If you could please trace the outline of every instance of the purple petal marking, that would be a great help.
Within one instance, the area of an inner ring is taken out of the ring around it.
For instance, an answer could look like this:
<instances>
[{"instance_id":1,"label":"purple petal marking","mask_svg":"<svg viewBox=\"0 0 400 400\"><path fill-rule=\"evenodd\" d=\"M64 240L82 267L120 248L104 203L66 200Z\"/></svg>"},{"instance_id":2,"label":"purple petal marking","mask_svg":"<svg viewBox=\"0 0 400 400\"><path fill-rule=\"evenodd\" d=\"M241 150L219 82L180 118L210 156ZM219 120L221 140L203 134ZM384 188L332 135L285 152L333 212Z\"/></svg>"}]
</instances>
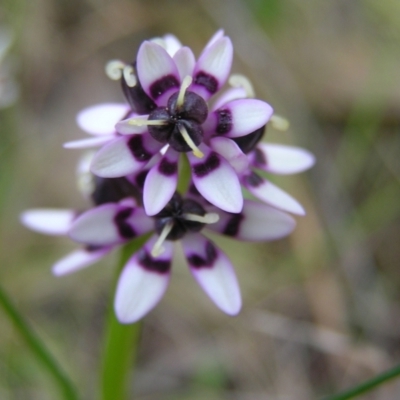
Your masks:
<instances>
[{"instance_id":1,"label":"purple petal marking","mask_svg":"<svg viewBox=\"0 0 400 400\"><path fill-rule=\"evenodd\" d=\"M137 66L138 76L143 88L148 95L156 101L158 105L166 104L166 101L173 91L179 90L180 82L179 72L172 58L163 47L155 43L145 41L139 49L137 59Z\"/></svg>"},{"instance_id":2,"label":"purple petal marking","mask_svg":"<svg viewBox=\"0 0 400 400\"><path fill-rule=\"evenodd\" d=\"M115 125L115 128L117 132L124 135L141 134L145 133L149 130L147 125L138 126L140 125L134 125L130 123L130 119L126 119L119 122ZM148 115L139 115L131 117L137 120L142 120L147 121L148 119Z\"/></svg>"},{"instance_id":3,"label":"purple petal marking","mask_svg":"<svg viewBox=\"0 0 400 400\"><path fill-rule=\"evenodd\" d=\"M243 185L256 197L266 203L276 208L299 215L305 215L305 210L299 202L287 193L269 181L252 172L253 173L243 176L242 181Z\"/></svg>"},{"instance_id":4,"label":"purple petal marking","mask_svg":"<svg viewBox=\"0 0 400 400\"><path fill-rule=\"evenodd\" d=\"M192 153L188 153L188 157L192 168L192 177L194 185L204 198L217 207L229 212L237 213L242 210L243 200L240 183L236 172L226 160L203 144L202 143L199 147L204 154L204 158L200 159L195 157Z\"/></svg>"},{"instance_id":5,"label":"purple petal marking","mask_svg":"<svg viewBox=\"0 0 400 400\"><path fill-rule=\"evenodd\" d=\"M186 47L181 47L176 53L173 57L179 72L182 81L186 76L192 76L196 61L195 62L195 57L193 53L190 48Z\"/></svg>"},{"instance_id":6,"label":"purple petal marking","mask_svg":"<svg viewBox=\"0 0 400 400\"><path fill-rule=\"evenodd\" d=\"M115 131L115 124L126 116L130 110L130 108L127 104L113 103L106 103L93 106L86 108L78 113L76 119L78 126L83 130L92 135L112 135Z\"/></svg>"},{"instance_id":7,"label":"purple petal marking","mask_svg":"<svg viewBox=\"0 0 400 400\"><path fill-rule=\"evenodd\" d=\"M103 135L105 136L101 136L92 138L83 139L72 141L67 142L63 144L63 147L69 149L89 148L101 146L113 140L117 136L113 135Z\"/></svg>"},{"instance_id":8,"label":"purple petal marking","mask_svg":"<svg viewBox=\"0 0 400 400\"><path fill-rule=\"evenodd\" d=\"M273 114L273 109L269 104L263 101L255 99L241 99L237 100L233 100L214 112L216 121L215 132L221 135L226 135L229 137L239 137L251 133L265 125Z\"/></svg>"},{"instance_id":9,"label":"purple petal marking","mask_svg":"<svg viewBox=\"0 0 400 400\"><path fill-rule=\"evenodd\" d=\"M157 152L161 149L162 145L150 137L150 135L133 135L129 137L118 138L107 144L97 152L93 159L91 166L91 171L98 176L103 177L111 178L124 176L133 173L137 172L144 167Z\"/></svg>"},{"instance_id":10,"label":"purple petal marking","mask_svg":"<svg viewBox=\"0 0 400 400\"><path fill-rule=\"evenodd\" d=\"M205 48L205 49L197 61L193 76L193 82L191 90L197 93L206 99L206 100L218 91L225 83L229 75L232 63L233 53L233 47L229 38L225 37L221 37L213 42L210 46Z\"/></svg>"},{"instance_id":11,"label":"purple petal marking","mask_svg":"<svg viewBox=\"0 0 400 400\"><path fill-rule=\"evenodd\" d=\"M243 212L237 214L233 214L224 212L215 208L210 211L219 213L220 219L216 223L208 225L207 228L219 233L234 237L235 239L243 241L267 241L279 239L288 235L292 232L297 222L289 215L268 205L249 200L244 200Z\"/></svg>"},{"instance_id":12,"label":"purple petal marking","mask_svg":"<svg viewBox=\"0 0 400 400\"><path fill-rule=\"evenodd\" d=\"M234 87L226 90L216 101L213 105L210 111L214 111L220 108L229 102L230 102L234 100L243 99L247 98L247 94L244 88L242 87Z\"/></svg>"},{"instance_id":13,"label":"purple petal marking","mask_svg":"<svg viewBox=\"0 0 400 400\"><path fill-rule=\"evenodd\" d=\"M142 208L136 208L127 204L125 200L122 204L110 203L99 206L80 215L73 223L69 231L69 236L75 241L90 245L101 246L118 244L150 231L153 227L153 223L151 219L146 216Z\"/></svg>"},{"instance_id":14,"label":"purple petal marking","mask_svg":"<svg viewBox=\"0 0 400 400\"><path fill-rule=\"evenodd\" d=\"M220 137L215 137L210 140L210 147L215 151L226 159L234 169L237 174L241 174L247 170L249 166L249 162L248 158L242 151L238 145L232 140L228 138Z\"/></svg>"},{"instance_id":15,"label":"purple petal marking","mask_svg":"<svg viewBox=\"0 0 400 400\"><path fill-rule=\"evenodd\" d=\"M178 166L179 154L170 147L161 159L149 172L144 183L143 202L147 215L154 215L160 212L166 205L172 197L176 189L178 180Z\"/></svg>"},{"instance_id":16,"label":"purple petal marking","mask_svg":"<svg viewBox=\"0 0 400 400\"><path fill-rule=\"evenodd\" d=\"M75 211L66 209L32 209L23 212L20 217L21 223L28 228L37 232L49 235L66 235L73 221L77 215Z\"/></svg>"},{"instance_id":17,"label":"purple petal marking","mask_svg":"<svg viewBox=\"0 0 400 400\"><path fill-rule=\"evenodd\" d=\"M73 252L69 254L57 262L53 265L52 270L53 274L57 276L61 276L69 274L89 266L97 262L111 251L113 247L103 247L96 249L80 249Z\"/></svg>"},{"instance_id":18,"label":"purple petal marking","mask_svg":"<svg viewBox=\"0 0 400 400\"><path fill-rule=\"evenodd\" d=\"M227 256L209 240L199 234L191 234L186 236L182 239L183 249L193 276L212 301L224 312L230 315L234 315L238 314L241 308L241 299L240 290L233 267Z\"/></svg>"},{"instance_id":19,"label":"purple petal marking","mask_svg":"<svg viewBox=\"0 0 400 400\"><path fill-rule=\"evenodd\" d=\"M167 289L170 277L170 271L173 247L171 242L164 242L165 251L158 258L153 258L150 253L152 247L158 237L154 236L147 243L144 248L134 255L130 259L125 266L119 278L117 286L114 307L118 320L122 323L133 323L140 319L155 307L162 297Z\"/></svg>"},{"instance_id":20,"label":"purple petal marking","mask_svg":"<svg viewBox=\"0 0 400 400\"><path fill-rule=\"evenodd\" d=\"M273 144L259 143L256 148L253 154L253 159L252 163L255 167L260 168L268 172L279 174L293 174L302 172L312 167L315 162L315 158L313 154L306 150L298 147L287 146L278 144Z\"/></svg>"}]
</instances>

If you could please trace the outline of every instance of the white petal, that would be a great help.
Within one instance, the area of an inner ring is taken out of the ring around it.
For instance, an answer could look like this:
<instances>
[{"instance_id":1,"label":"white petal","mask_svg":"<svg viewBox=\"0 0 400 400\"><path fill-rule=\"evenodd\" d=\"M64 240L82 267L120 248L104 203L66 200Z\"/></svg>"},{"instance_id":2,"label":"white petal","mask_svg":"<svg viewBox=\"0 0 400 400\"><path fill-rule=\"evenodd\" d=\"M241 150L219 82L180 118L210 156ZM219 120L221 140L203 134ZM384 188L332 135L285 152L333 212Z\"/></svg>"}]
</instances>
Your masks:
<instances>
[{"instance_id":1,"label":"white petal","mask_svg":"<svg viewBox=\"0 0 400 400\"><path fill-rule=\"evenodd\" d=\"M224 157L230 164L238 174L240 174L247 170L249 166L249 162L248 157L244 154L236 143L232 140L228 138L220 137L215 137L210 140L210 145L212 149Z\"/></svg>"},{"instance_id":2,"label":"white petal","mask_svg":"<svg viewBox=\"0 0 400 400\"><path fill-rule=\"evenodd\" d=\"M192 177L194 185L204 198L217 207L225 211L236 213L242 211L243 199L240 183L235 171L226 160L215 152L211 152L209 148L203 144L199 146L205 157L201 159L197 158L192 154L188 153L189 160L192 167Z\"/></svg>"},{"instance_id":3,"label":"white petal","mask_svg":"<svg viewBox=\"0 0 400 400\"><path fill-rule=\"evenodd\" d=\"M117 204L108 203L90 210L80 215L73 223L69 232L69 236L75 241L86 244L97 245L109 245L119 243L123 241L118 231L118 228L114 221L115 216L119 207Z\"/></svg>"},{"instance_id":4,"label":"white petal","mask_svg":"<svg viewBox=\"0 0 400 400\"><path fill-rule=\"evenodd\" d=\"M155 43L145 41L139 48L137 59L137 68L139 80L145 92L152 98L157 101L158 106L159 105L165 104L172 91L179 91L180 81L179 73L174 61L164 48Z\"/></svg>"},{"instance_id":5,"label":"white petal","mask_svg":"<svg viewBox=\"0 0 400 400\"><path fill-rule=\"evenodd\" d=\"M33 230L44 234L53 235L66 235L71 225L77 214L74 210L60 209L31 209L22 213L20 218L23 225Z\"/></svg>"},{"instance_id":6,"label":"white petal","mask_svg":"<svg viewBox=\"0 0 400 400\"><path fill-rule=\"evenodd\" d=\"M226 90L216 101L213 105L211 109L211 111L215 111L229 102L234 100L243 99L247 98L247 94L244 88L242 87L234 87Z\"/></svg>"},{"instance_id":7,"label":"white petal","mask_svg":"<svg viewBox=\"0 0 400 400\"><path fill-rule=\"evenodd\" d=\"M181 42L179 41L175 35L169 34L167 34L163 36L164 42L165 40L166 49L168 53L172 58L176 53L182 46Z\"/></svg>"},{"instance_id":8,"label":"white petal","mask_svg":"<svg viewBox=\"0 0 400 400\"><path fill-rule=\"evenodd\" d=\"M147 176L145 181L143 193L143 202L147 215L154 215L160 212L166 205L172 197L176 189L178 180L178 164L179 154L171 148L169 148L166 153L158 163L153 167L152 167Z\"/></svg>"},{"instance_id":9,"label":"white petal","mask_svg":"<svg viewBox=\"0 0 400 400\"><path fill-rule=\"evenodd\" d=\"M210 298L221 310L230 315L234 315L238 314L241 308L241 299L240 290L233 267L227 256L220 250L209 240L198 234L192 234L184 237L182 241L184 252L189 264L192 273L194 277L205 292Z\"/></svg>"},{"instance_id":10,"label":"white petal","mask_svg":"<svg viewBox=\"0 0 400 400\"><path fill-rule=\"evenodd\" d=\"M112 135L115 131L115 124L126 116L130 109L130 108L127 104L117 103L107 103L93 106L85 109L78 113L76 120L80 128L90 134L97 135Z\"/></svg>"},{"instance_id":11,"label":"white petal","mask_svg":"<svg viewBox=\"0 0 400 400\"><path fill-rule=\"evenodd\" d=\"M151 219L146 216L142 208L135 208L127 204L130 199L126 199L120 203L109 203L99 206L80 215L73 223L69 232L69 236L75 241L98 246L111 245L123 242L150 231L153 226Z\"/></svg>"},{"instance_id":12,"label":"white petal","mask_svg":"<svg viewBox=\"0 0 400 400\"><path fill-rule=\"evenodd\" d=\"M207 228L219 233L234 237L235 239L245 241L266 241L279 239L286 236L292 232L297 222L289 215L268 205L249 200L244 200L243 211L239 214L232 214L213 208L212 211L218 213L220 218L216 223L208 225Z\"/></svg>"},{"instance_id":13,"label":"white petal","mask_svg":"<svg viewBox=\"0 0 400 400\"><path fill-rule=\"evenodd\" d=\"M226 133L228 137L239 137L251 133L265 125L273 114L273 109L269 104L263 101L255 99L240 99L229 102L220 109L215 112L218 114L227 110L231 115L231 128Z\"/></svg>"},{"instance_id":14,"label":"white petal","mask_svg":"<svg viewBox=\"0 0 400 400\"><path fill-rule=\"evenodd\" d=\"M157 237L153 236L143 249L139 250L127 263L121 273L117 286L114 307L118 320L122 323L133 323L140 319L150 311L160 300L164 294L168 286L170 275L170 266L172 255L172 242L165 242L164 246L165 250L163 254L154 260L150 254L151 249Z\"/></svg>"},{"instance_id":15,"label":"white petal","mask_svg":"<svg viewBox=\"0 0 400 400\"><path fill-rule=\"evenodd\" d=\"M256 167L261 168L269 172L279 174L290 174L302 172L312 167L315 162L315 158L313 154L303 148L274 144L258 143L256 151L260 152L255 159L254 164Z\"/></svg>"},{"instance_id":16,"label":"white petal","mask_svg":"<svg viewBox=\"0 0 400 400\"><path fill-rule=\"evenodd\" d=\"M69 149L88 148L97 147L105 144L109 142L114 139L115 139L115 135L103 135L105 136L101 136L92 138L83 139L72 141L67 142L63 144L63 147Z\"/></svg>"},{"instance_id":17,"label":"white petal","mask_svg":"<svg viewBox=\"0 0 400 400\"><path fill-rule=\"evenodd\" d=\"M111 251L111 247L106 247L96 250L90 250L83 249L77 250L69 254L65 257L57 262L53 265L52 270L53 274L57 276L61 276L69 274L89 266L93 264L98 261Z\"/></svg>"},{"instance_id":18,"label":"white petal","mask_svg":"<svg viewBox=\"0 0 400 400\"><path fill-rule=\"evenodd\" d=\"M192 76L195 65L195 57L193 53L190 48L186 47L181 47L176 53L173 58L179 71L180 77L182 81L186 76Z\"/></svg>"},{"instance_id":19,"label":"white petal","mask_svg":"<svg viewBox=\"0 0 400 400\"><path fill-rule=\"evenodd\" d=\"M233 47L229 38L225 37L221 37L215 41L203 51L198 60L194 72L194 83L190 89L194 91L206 99L217 92L225 83L229 75L232 63L233 53Z\"/></svg>"},{"instance_id":20,"label":"white petal","mask_svg":"<svg viewBox=\"0 0 400 400\"><path fill-rule=\"evenodd\" d=\"M248 176L243 178L243 184L254 196L266 203L281 210L290 212L299 215L305 215L305 210L299 202L287 193L269 181L266 180L253 173L250 178Z\"/></svg>"},{"instance_id":21,"label":"white petal","mask_svg":"<svg viewBox=\"0 0 400 400\"><path fill-rule=\"evenodd\" d=\"M124 176L136 172L146 165L153 155L160 149L162 145L157 143L148 135L133 135L131 136L118 138L107 144L98 151L94 157L92 162L91 169L93 173L101 177L111 178ZM137 141L137 144L133 145L134 141Z\"/></svg>"},{"instance_id":22,"label":"white petal","mask_svg":"<svg viewBox=\"0 0 400 400\"><path fill-rule=\"evenodd\" d=\"M204 49L204 50L210 47L211 46L218 40L224 36L224 31L223 29L219 29L210 39L207 43Z\"/></svg>"}]
</instances>

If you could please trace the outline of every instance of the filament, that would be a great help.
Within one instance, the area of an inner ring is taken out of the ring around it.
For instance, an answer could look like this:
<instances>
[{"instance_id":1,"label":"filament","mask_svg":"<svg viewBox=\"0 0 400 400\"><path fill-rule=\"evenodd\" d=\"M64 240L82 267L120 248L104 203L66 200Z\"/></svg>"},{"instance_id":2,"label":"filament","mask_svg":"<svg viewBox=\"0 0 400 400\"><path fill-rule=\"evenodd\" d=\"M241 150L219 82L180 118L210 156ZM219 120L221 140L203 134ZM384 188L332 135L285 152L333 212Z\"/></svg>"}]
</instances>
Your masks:
<instances>
[{"instance_id":1,"label":"filament","mask_svg":"<svg viewBox=\"0 0 400 400\"><path fill-rule=\"evenodd\" d=\"M244 89L248 98L251 98L255 97L255 93L252 85L249 79L243 75L239 74L234 74L230 76L229 80L229 84L233 87L240 87Z\"/></svg>"},{"instance_id":2,"label":"filament","mask_svg":"<svg viewBox=\"0 0 400 400\"><path fill-rule=\"evenodd\" d=\"M129 119L128 122L129 125L141 126L154 125L158 126L165 125L169 122L165 120L155 120L137 119Z\"/></svg>"},{"instance_id":3,"label":"filament","mask_svg":"<svg viewBox=\"0 0 400 400\"><path fill-rule=\"evenodd\" d=\"M186 91L191 84L192 82L192 77L188 75L183 79L183 81L182 82L176 104L177 108L178 109L182 107L184 103L184 98Z\"/></svg>"},{"instance_id":4,"label":"filament","mask_svg":"<svg viewBox=\"0 0 400 400\"><path fill-rule=\"evenodd\" d=\"M215 223L219 221L219 215L216 213L207 213L203 216L195 214L187 213L188 214L183 214L184 219L191 221L198 222L206 224L210 224Z\"/></svg>"},{"instance_id":5,"label":"filament","mask_svg":"<svg viewBox=\"0 0 400 400\"><path fill-rule=\"evenodd\" d=\"M165 249L162 245L166 239L173 227L173 223L174 222L170 221L163 227L163 229L161 233L153 247L151 251L151 255L154 257L157 257L163 253Z\"/></svg>"},{"instance_id":6,"label":"filament","mask_svg":"<svg viewBox=\"0 0 400 400\"><path fill-rule=\"evenodd\" d=\"M204 155L201 151L195 144L189 135L185 127L181 125L179 125L179 130L188 146L192 149L194 155L198 158L202 158L205 156Z\"/></svg>"}]
</instances>

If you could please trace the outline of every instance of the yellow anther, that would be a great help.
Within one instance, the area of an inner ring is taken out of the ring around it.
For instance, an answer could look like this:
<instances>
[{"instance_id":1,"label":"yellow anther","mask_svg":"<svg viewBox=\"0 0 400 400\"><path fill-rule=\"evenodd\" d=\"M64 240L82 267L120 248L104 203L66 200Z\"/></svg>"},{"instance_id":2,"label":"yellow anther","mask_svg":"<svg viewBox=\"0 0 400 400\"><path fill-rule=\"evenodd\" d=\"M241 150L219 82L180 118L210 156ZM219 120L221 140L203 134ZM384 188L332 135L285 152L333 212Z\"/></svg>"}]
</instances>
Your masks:
<instances>
[{"instance_id":1,"label":"yellow anther","mask_svg":"<svg viewBox=\"0 0 400 400\"><path fill-rule=\"evenodd\" d=\"M288 120L278 115L274 114L271 118L270 121L273 127L278 130L282 131L286 131L289 128L290 124Z\"/></svg>"},{"instance_id":2,"label":"yellow anther","mask_svg":"<svg viewBox=\"0 0 400 400\"><path fill-rule=\"evenodd\" d=\"M126 66L126 65L123 61L117 60L111 60L106 64L105 68L105 72L108 77L113 80L118 80L122 77L123 71Z\"/></svg>"}]
</instances>

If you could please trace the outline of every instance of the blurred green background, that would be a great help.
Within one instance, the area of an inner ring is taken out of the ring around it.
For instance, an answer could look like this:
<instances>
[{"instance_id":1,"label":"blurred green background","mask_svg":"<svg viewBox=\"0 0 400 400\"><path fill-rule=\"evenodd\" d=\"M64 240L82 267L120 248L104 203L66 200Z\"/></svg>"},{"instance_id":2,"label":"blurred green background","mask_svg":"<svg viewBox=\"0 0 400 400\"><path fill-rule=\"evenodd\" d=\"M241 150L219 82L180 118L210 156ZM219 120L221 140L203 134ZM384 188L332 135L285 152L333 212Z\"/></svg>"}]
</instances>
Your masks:
<instances>
[{"instance_id":1,"label":"blurred green background","mask_svg":"<svg viewBox=\"0 0 400 400\"><path fill-rule=\"evenodd\" d=\"M287 239L255 246L216 238L235 263L244 299L243 312L234 319L218 311L194 283L178 251L171 285L163 301L145 320L137 371L132 377L132 391L139 400L168 399L309 400L350 387L400 362L400 127L400 3L396 0L113 0L1 0L0 24L13 32L14 44L0 66L14 76L21 90L16 105L0 110L0 236L0 283L77 384L83 399L97 399L100 349L115 257L68 277L56 278L49 272L53 262L75 247L65 239L47 237L27 231L19 222L19 215L24 209L40 207L85 208L85 203L76 189L75 166L81 152L61 149L63 142L84 137L74 122L77 111L94 103L124 100L118 84L107 79L103 67L110 58L133 59L141 40L171 32L198 54L208 39L221 26L232 39L236 50L233 72L246 74L253 82L258 97L272 103L277 113L288 118L292 126L284 133L270 129L264 140L306 147L317 156L317 164L309 173L287 177L274 177L274 181L301 201L307 209L307 217L298 218L297 230ZM0 309L0 400L54 400L59 392ZM363 397L364 399L398 400L400 382L395 381Z\"/></svg>"}]
</instances>

